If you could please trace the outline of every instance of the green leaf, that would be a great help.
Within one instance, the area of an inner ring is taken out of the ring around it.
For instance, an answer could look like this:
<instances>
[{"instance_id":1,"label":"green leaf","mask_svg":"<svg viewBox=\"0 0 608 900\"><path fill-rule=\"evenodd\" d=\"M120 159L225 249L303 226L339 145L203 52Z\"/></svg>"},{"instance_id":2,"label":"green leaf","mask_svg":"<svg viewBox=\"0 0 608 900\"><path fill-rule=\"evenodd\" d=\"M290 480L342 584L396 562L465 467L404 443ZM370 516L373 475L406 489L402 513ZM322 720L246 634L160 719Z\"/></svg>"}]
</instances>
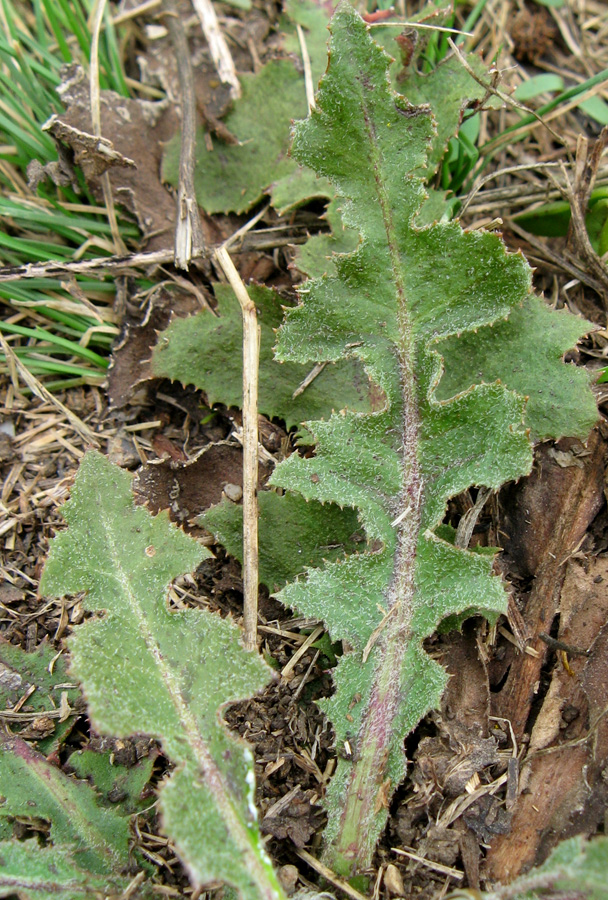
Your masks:
<instances>
[{"instance_id":1,"label":"green leaf","mask_svg":"<svg viewBox=\"0 0 608 900\"><path fill-rule=\"evenodd\" d=\"M36 840L22 844L16 840L0 842L0 897L19 891L19 896L37 898L54 897L89 896L98 889L105 893L125 890L129 882L129 822L112 810L101 807L94 789L88 784L69 778L22 739L4 734L0 739L0 794L3 799L0 816L45 821L50 824L50 846L41 848Z\"/></svg>"},{"instance_id":2,"label":"green leaf","mask_svg":"<svg viewBox=\"0 0 608 900\"><path fill-rule=\"evenodd\" d=\"M195 189L198 202L208 214L234 212L243 213L261 199L264 190L272 182L294 171L297 165L287 157L291 118L305 114L306 102L303 78L290 60L272 60L256 74L241 75L242 95L224 121L226 126L239 141L239 145L231 145L214 136L212 151L207 150L202 129L197 134L197 153L195 173ZM177 185L179 166L180 141L177 136L167 145L162 166L162 178L170 184Z\"/></svg>"},{"instance_id":3,"label":"green leaf","mask_svg":"<svg viewBox=\"0 0 608 900\"><path fill-rule=\"evenodd\" d=\"M580 102L577 107L595 121L604 126L608 125L608 104L600 97L596 95Z\"/></svg>"},{"instance_id":4,"label":"green leaf","mask_svg":"<svg viewBox=\"0 0 608 900\"><path fill-rule=\"evenodd\" d=\"M602 198L592 204L590 203L589 211L586 216L586 225L590 240L594 249L599 256L603 256L608 250L608 199Z\"/></svg>"},{"instance_id":5,"label":"green leaf","mask_svg":"<svg viewBox=\"0 0 608 900\"><path fill-rule=\"evenodd\" d=\"M284 15L280 23L282 31L285 33L284 50L289 53L301 57L300 39L294 26L300 25L303 31L307 50L310 58L313 81L316 85L325 69L327 61L327 45L329 37L328 28L330 17L325 4L316 0L285 0L284 7Z\"/></svg>"},{"instance_id":6,"label":"green leaf","mask_svg":"<svg viewBox=\"0 0 608 900\"><path fill-rule=\"evenodd\" d=\"M606 874L608 870L608 838L601 836L587 842L581 835L560 843L545 863L532 873L519 879L523 886L537 875L540 883L541 893L549 888L559 898L560 894L582 894L583 900L603 900L606 893ZM529 886L523 889L531 890Z\"/></svg>"},{"instance_id":7,"label":"green leaf","mask_svg":"<svg viewBox=\"0 0 608 900\"><path fill-rule=\"evenodd\" d=\"M589 389L589 375L585 369L562 364L562 356L584 335L594 328L590 323L565 311L554 312L539 298L530 296L521 308L515 309L507 319L480 330L477 334L465 334L458 338L450 338L441 345L441 352L445 359L446 370L437 391L437 397L442 400L468 388L471 383L492 382L500 379L506 387L526 397L525 421L535 439L559 438L566 435L585 439L598 418L596 401Z\"/></svg>"},{"instance_id":8,"label":"green leaf","mask_svg":"<svg viewBox=\"0 0 608 900\"><path fill-rule=\"evenodd\" d=\"M280 216L314 199L324 198L331 199L334 195L334 191L327 180L319 177L307 167L297 167L292 173L277 181L271 187L270 192L272 204Z\"/></svg>"},{"instance_id":9,"label":"green leaf","mask_svg":"<svg viewBox=\"0 0 608 900\"><path fill-rule=\"evenodd\" d=\"M287 156L292 120L306 113L306 93L301 64L301 47L294 25L302 27L315 84L322 72L326 61L327 14L324 8L309 0L288 0L280 25L285 33L284 50L297 60L297 64L291 59L272 60L254 74L245 74L240 77L242 95L224 120L226 127L240 141L238 145L227 144L214 135L212 151L207 150L202 129L197 135L197 158L195 174L195 189L198 202L209 213L245 212L261 199L265 190L274 183L293 176L298 170L297 163ZM180 142L177 136L168 144L163 158L162 179L173 185L178 182ZM313 192L306 200L318 195Z\"/></svg>"},{"instance_id":10,"label":"green leaf","mask_svg":"<svg viewBox=\"0 0 608 900\"><path fill-rule=\"evenodd\" d=\"M93 783L106 804L120 811L122 815L130 815L151 805L150 795L146 798L142 798L142 794L152 775L157 753L152 754L130 767L113 762L111 751L99 752L87 748L73 752L68 761L69 766L80 779L88 779Z\"/></svg>"},{"instance_id":11,"label":"green leaf","mask_svg":"<svg viewBox=\"0 0 608 900\"><path fill-rule=\"evenodd\" d=\"M505 608L505 593L500 579L492 575L492 556L457 548L438 532L449 498L472 485L494 488L531 470L532 449L524 423L525 398L498 381L475 385L474 377L457 396L439 396L445 342L467 334L476 350L475 336L522 307L530 292L530 271L521 254L509 254L497 234L463 231L457 223L440 222L420 228L417 217L425 199L424 181L440 157L450 132L442 127L439 141L428 106L415 107L391 90L388 75L389 61L354 10L343 2L333 18L329 68L320 85L316 110L295 129L292 156L335 184L346 225L362 236L355 251L332 259L334 271L301 287L301 305L288 312L276 346L278 358L301 363L361 359L383 403L371 413L346 411L327 420L305 423L317 442L315 457L291 456L277 468L270 482L301 494L305 498L357 508L369 542L365 550L312 571L280 592L281 601L305 614L325 619L331 639L348 642L335 673L335 695L322 705L333 723L338 748L348 739L353 757L340 760L326 797L327 819L325 859L335 871L348 876L368 866L386 817L390 798L406 772L402 741L427 711L438 705L447 675L424 651L423 642L443 620L476 609L494 617ZM462 107L457 102L450 129L456 127Z\"/></svg>"},{"instance_id":12,"label":"green leaf","mask_svg":"<svg viewBox=\"0 0 608 900\"><path fill-rule=\"evenodd\" d=\"M341 216L338 201L332 199L325 213L325 217L332 231L328 234L313 235L305 244L297 248L293 262L302 273L312 278L320 277L326 274L333 274L335 270L334 259L335 254L352 252L357 246L359 239L357 232L345 226Z\"/></svg>"},{"instance_id":13,"label":"green leaf","mask_svg":"<svg viewBox=\"0 0 608 900\"><path fill-rule=\"evenodd\" d=\"M66 671L66 660L64 655L58 656L54 648L46 643L41 643L31 654L0 638L0 705L4 708L11 708L21 699L24 694L34 688L21 712L33 712L54 719L56 723L55 731L48 737L38 741L38 747L46 753L58 748L59 744L71 727L72 719L61 722L57 712L64 692L68 703L71 707L79 697L78 687L64 687L72 682ZM14 730L19 728L19 723L12 722L10 727Z\"/></svg>"},{"instance_id":14,"label":"green leaf","mask_svg":"<svg viewBox=\"0 0 608 900\"><path fill-rule=\"evenodd\" d=\"M228 286L216 285L217 316L203 310L192 317L174 320L160 336L152 354L151 370L156 377L166 377L204 390L210 404L220 402L228 406L242 406L242 317L239 302ZM256 305L261 332L258 406L263 414L284 419L288 428L299 424L307 418L329 416L338 403L363 411L370 410L369 382L361 364L354 360L348 360L326 367L301 394L295 397L294 393L311 371L311 366L291 363L280 364L275 361L273 351L276 330L282 322L284 312L280 296L273 289L253 285L247 288Z\"/></svg>"},{"instance_id":15,"label":"green leaf","mask_svg":"<svg viewBox=\"0 0 608 900\"><path fill-rule=\"evenodd\" d=\"M0 842L0 897L18 897L22 900L86 900L99 896L121 896L133 878L121 878L113 873L100 875L80 868L75 862L72 851L63 848L43 849L35 838L22 842ZM154 896L141 891L133 897Z\"/></svg>"},{"instance_id":16,"label":"green leaf","mask_svg":"<svg viewBox=\"0 0 608 900\"><path fill-rule=\"evenodd\" d=\"M551 73L543 73L532 77L518 85L513 94L514 98L521 102L526 102L544 93L550 93L562 91L564 87L564 83L561 76Z\"/></svg>"},{"instance_id":17,"label":"green leaf","mask_svg":"<svg viewBox=\"0 0 608 900\"><path fill-rule=\"evenodd\" d=\"M353 510L343 510L334 505L307 504L302 497L292 494L279 495L274 492L264 491L259 494L259 567L260 581L268 586L271 591L276 591L303 573L307 568L321 566L326 560L333 560L357 549L357 541L361 541L357 517ZM231 555L242 561L242 507L228 501L223 501L200 516L200 522L213 533Z\"/></svg>"},{"instance_id":18,"label":"green leaf","mask_svg":"<svg viewBox=\"0 0 608 900\"><path fill-rule=\"evenodd\" d=\"M16 737L2 736L0 746L2 761L0 768L0 794L7 800L0 808L0 814L46 820L51 823L50 838L54 844L70 845L79 850L79 859L94 872L101 874L111 870L113 866L124 867L128 862L128 822L111 812L99 806L95 792L88 784L70 779L49 763L43 755L32 749L28 743Z\"/></svg>"},{"instance_id":19,"label":"green leaf","mask_svg":"<svg viewBox=\"0 0 608 900\"><path fill-rule=\"evenodd\" d=\"M228 733L218 714L225 703L250 696L265 685L269 671L257 655L243 651L235 624L199 610L170 611L167 606L167 588L172 579L195 568L209 552L169 523L166 513L152 517L146 509L133 505L129 475L95 452L85 455L64 513L69 528L54 539L40 589L51 597L84 591L86 609L104 615L79 625L70 641L73 674L82 682L93 725L99 732L120 737L143 733L157 739L176 768L158 793L165 828L196 886L220 879L240 890L244 900L281 897L282 893L260 840L253 797L253 759L248 746Z\"/></svg>"},{"instance_id":20,"label":"green leaf","mask_svg":"<svg viewBox=\"0 0 608 900\"><path fill-rule=\"evenodd\" d=\"M547 7L557 8L561 8L564 6L565 0L533 0L538 4Z\"/></svg>"}]
</instances>

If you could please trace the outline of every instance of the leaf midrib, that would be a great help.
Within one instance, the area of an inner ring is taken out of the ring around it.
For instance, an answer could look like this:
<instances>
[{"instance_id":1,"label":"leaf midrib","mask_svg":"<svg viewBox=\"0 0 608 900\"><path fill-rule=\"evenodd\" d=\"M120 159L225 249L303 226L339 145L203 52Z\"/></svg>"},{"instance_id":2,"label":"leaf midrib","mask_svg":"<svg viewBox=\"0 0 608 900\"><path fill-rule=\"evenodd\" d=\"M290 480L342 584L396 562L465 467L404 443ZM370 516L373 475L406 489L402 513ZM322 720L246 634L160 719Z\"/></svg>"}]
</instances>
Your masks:
<instances>
[{"instance_id":1,"label":"leaf midrib","mask_svg":"<svg viewBox=\"0 0 608 900\"><path fill-rule=\"evenodd\" d=\"M361 86L361 107L369 142L369 162L373 174L385 232L397 302L397 337L395 349L399 367L401 419L403 440L401 458L402 488L395 504L387 504L387 513L392 516L408 510L407 514L398 526L392 576L386 594L388 610L396 609L396 614L388 619L383 634L371 654L372 664L376 661L368 707L364 715L357 748L357 759L350 772L342 816L342 824L335 847L329 847L326 856L334 862L346 855L354 843L361 846L368 832L374 841L367 850L370 857L375 845L375 829L368 827L379 811L376 807L387 772L390 752L395 739L391 725L404 701L401 692L401 669L411 638L411 625L414 590L414 570L421 516L422 478L418 458L419 433L420 423L414 374L415 350L410 317L407 310L406 293L401 260L388 193L382 174L382 155L372 117L365 101L365 85L363 79L358 79ZM398 398L393 397L388 400L394 403Z\"/></svg>"},{"instance_id":2,"label":"leaf midrib","mask_svg":"<svg viewBox=\"0 0 608 900\"><path fill-rule=\"evenodd\" d=\"M67 784L62 782L63 776L58 769L56 774L49 762L36 751L18 738L5 740L4 745L33 771L42 791L48 795L67 821L63 828L71 834L72 841L76 846L79 839L83 840L87 849L97 854L104 865L112 867L118 857L122 856L118 849L109 844L106 837L81 811L81 806L74 796L81 787L80 783L69 779ZM61 828L50 817L51 829ZM99 816L104 814L100 806L98 810ZM83 789L89 789L89 784L84 784ZM25 744L27 750L19 748ZM123 855L123 862L127 861ZM45 776L50 772L50 777Z\"/></svg>"},{"instance_id":3,"label":"leaf midrib","mask_svg":"<svg viewBox=\"0 0 608 900\"><path fill-rule=\"evenodd\" d=\"M145 644L160 674L188 743L193 752L195 761L223 819L229 834L244 857L243 866L270 900L274 900L278 896L271 886L248 832L239 815L237 806L219 768L216 764L197 725L194 715L184 700L177 680L164 661L157 642L134 592L127 574L123 568L120 555L113 534L113 520L107 516L100 501L102 525L118 582L121 586ZM159 733L158 737L162 742L166 741L165 735Z\"/></svg>"}]
</instances>

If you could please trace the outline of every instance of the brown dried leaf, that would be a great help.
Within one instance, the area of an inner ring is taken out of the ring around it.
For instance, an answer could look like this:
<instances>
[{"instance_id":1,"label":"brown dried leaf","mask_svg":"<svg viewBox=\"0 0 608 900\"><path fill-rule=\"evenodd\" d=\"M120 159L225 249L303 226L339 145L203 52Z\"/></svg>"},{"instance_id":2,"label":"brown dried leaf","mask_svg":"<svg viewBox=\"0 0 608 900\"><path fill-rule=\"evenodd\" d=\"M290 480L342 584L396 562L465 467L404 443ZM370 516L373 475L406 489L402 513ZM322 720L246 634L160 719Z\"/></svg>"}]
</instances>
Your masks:
<instances>
[{"instance_id":1,"label":"brown dried leaf","mask_svg":"<svg viewBox=\"0 0 608 900\"><path fill-rule=\"evenodd\" d=\"M113 350L113 357L108 373L108 395L111 407L120 408L128 403L137 387L155 378L151 370L150 362L153 348L157 342L159 332L165 330L174 318L185 317L201 309L201 305L194 293L170 292L162 287L152 295L143 321L138 322L126 319L121 337Z\"/></svg>"},{"instance_id":2,"label":"brown dried leaf","mask_svg":"<svg viewBox=\"0 0 608 900\"><path fill-rule=\"evenodd\" d=\"M119 173L110 168L110 179L115 200L134 215L144 235L149 250L161 249L170 245L175 222L175 200L160 181L160 165L163 143L177 130L178 122L174 106L165 102L152 102L125 98L112 91L102 91L100 96L101 140L91 134L91 114L88 81L81 66L73 65L65 68L62 84L57 90L66 108L66 112L51 119L47 126L54 138L72 149L76 163L82 166L87 181L96 197L102 197L99 175L110 166L121 166Z\"/></svg>"},{"instance_id":3,"label":"brown dried leaf","mask_svg":"<svg viewBox=\"0 0 608 900\"><path fill-rule=\"evenodd\" d=\"M194 459L184 463L171 460L152 461L141 468L135 477L133 486L136 502L147 505L153 514L167 508L172 519L178 522L190 520L221 500L225 485L242 484L242 448L238 445L224 441L206 446ZM262 462L259 468L259 489L263 487L270 474L270 468Z\"/></svg>"}]
</instances>

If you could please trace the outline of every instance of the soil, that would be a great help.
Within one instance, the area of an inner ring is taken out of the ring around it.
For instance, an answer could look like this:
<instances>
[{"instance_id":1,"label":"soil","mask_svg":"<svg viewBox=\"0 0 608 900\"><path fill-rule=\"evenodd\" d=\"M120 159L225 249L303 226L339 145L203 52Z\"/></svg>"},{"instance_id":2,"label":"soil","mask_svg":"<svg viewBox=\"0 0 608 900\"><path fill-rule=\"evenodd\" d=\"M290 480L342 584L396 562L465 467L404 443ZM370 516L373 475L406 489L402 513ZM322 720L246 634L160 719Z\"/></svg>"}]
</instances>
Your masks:
<instances>
[{"instance_id":1,"label":"soil","mask_svg":"<svg viewBox=\"0 0 608 900\"><path fill-rule=\"evenodd\" d=\"M606 389L598 384L599 423L586 442L566 439L537 446L533 474L489 497L474 529L473 543L504 548L497 564L510 592L510 614L492 627L479 618L468 621L460 632L433 637L426 647L452 675L440 709L425 718L405 742L409 775L392 802L389 823L368 876L373 896L439 900L456 887L480 888L496 882L505 883L543 861L562 838L603 833L608 800L608 719L605 706L608 687L608 550ZM55 396L92 431L103 454L136 474L137 498L155 511L167 507L174 519L212 548L215 556L172 587L170 603L211 609L239 620L242 615L241 569L194 520L242 481L239 410L210 406L202 392L150 378L145 359L168 314L160 301L152 309L135 296L126 279L116 301L123 330L108 391L94 386L79 387ZM305 641L318 623L295 618L262 589L260 597L260 650L276 669L277 677L260 697L230 707L225 720L252 745L256 763L257 802L268 848L289 890L339 888L321 880L302 852L319 855L324 821L321 799L336 762L332 734L315 701L332 693L331 659ZM63 527L60 510L89 441L71 425L55 402L28 398L17 381L5 378L0 389L0 465L2 470L0 628L3 638L30 651L45 642L62 651L72 626L83 618L78 600L46 601L36 589L52 535ZM534 286L553 304L583 314L598 327L569 358L593 370L604 364L608 349L606 322L608 288L575 231L565 238L538 238L522 231L512 217L555 188L544 170L498 171L548 161L582 157L580 134L597 140L601 126L575 107L551 122L563 143L542 127L533 127L523 141L504 144L485 174L499 173L476 193L462 219L467 228L500 227L510 248L521 248L534 268ZM553 71L576 83L607 66L605 6L600 2L567 3L557 9L515 0L489 0L475 30L477 47L487 61L497 54L508 85L514 59L525 77ZM323 229L318 203L283 218L267 209L246 249L234 256L244 281L255 279L292 291L300 276L291 266L294 245L313 229ZM171 247L172 208L158 177L159 154L148 145L140 182L128 168L113 169L114 188L130 194L129 206L155 249ZM271 52L277 11L270 1L247 13L219 4L240 71L251 70ZM156 868L155 889L161 897L196 896L152 809L136 817L134 838ZM260 473L260 488L277 460L293 448L281 422L259 419L265 455ZM100 746L82 709L77 710L58 758L63 764L73 749ZM208 98L214 73L193 24L190 38L200 94ZM207 241L216 245L245 223L256 210L245 216L203 218ZM509 109L484 113L481 136L487 141L511 122ZM448 518L455 526L477 500L473 489L451 501ZM152 751L149 743L121 742L124 764L133 764ZM206 272L193 270L189 282L213 304ZM256 244L255 235L272 226L278 236L274 246ZM188 279L167 266L154 277L188 283ZM159 53L149 59L150 71L170 66ZM155 763L154 784L162 778L167 764L160 755Z\"/></svg>"}]
</instances>

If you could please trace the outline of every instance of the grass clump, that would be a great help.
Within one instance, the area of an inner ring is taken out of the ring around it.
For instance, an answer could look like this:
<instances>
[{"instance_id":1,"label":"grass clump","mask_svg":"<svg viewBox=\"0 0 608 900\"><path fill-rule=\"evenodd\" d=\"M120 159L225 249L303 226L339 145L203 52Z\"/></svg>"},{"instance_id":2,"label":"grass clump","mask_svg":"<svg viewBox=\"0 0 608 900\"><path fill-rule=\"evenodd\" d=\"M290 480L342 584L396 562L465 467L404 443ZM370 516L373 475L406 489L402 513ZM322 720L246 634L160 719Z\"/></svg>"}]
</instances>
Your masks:
<instances>
[{"instance_id":1,"label":"grass clump","mask_svg":"<svg viewBox=\"0 0 608 900\"><path fill-rule=\"evenodd\" d=\"M0 0L0 213L6 226L0 236L0 265L13 267L33 262L72 261L115 253L107 210L95 200L78 168L71 173L71 183L56 185L48 177L35 186L28 177L28 168L34 159L41 168L58 161L57 145L43 127L51 116L63 112L58 92L63 64L80 63L87 68L91 50L91 17L94 0L33 0L32 4ZM111 307L116 289L112 281L76 275L69 279L54 277L0 282L0 302L7 308L0 330L27 368L51 390L101 381L108 365L110 345L117 332ZM120 45L107 9L99 43L99 87L130 95L123 69ZM125 243L138 239L138 227L124 221L119 223L120 236ZM5 356L0 353L0 370L8 371Z\"/></svg>"}]
</instances>

